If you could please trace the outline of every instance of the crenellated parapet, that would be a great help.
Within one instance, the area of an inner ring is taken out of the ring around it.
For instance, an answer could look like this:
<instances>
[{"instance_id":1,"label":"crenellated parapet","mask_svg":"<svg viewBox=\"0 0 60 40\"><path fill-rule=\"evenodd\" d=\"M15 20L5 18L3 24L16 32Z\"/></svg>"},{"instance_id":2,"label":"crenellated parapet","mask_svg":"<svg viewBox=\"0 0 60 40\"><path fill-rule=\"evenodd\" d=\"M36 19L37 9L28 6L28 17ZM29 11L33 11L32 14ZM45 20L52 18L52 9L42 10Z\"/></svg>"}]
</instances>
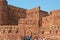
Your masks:
<instances>
[{"instance_id":1,"label":"crenellated parapet","mask_svg":"<svg viewBox=\"0 0 60 40\"><path fill-rule=\"evenodd\" d=\"M32 38L32 40L35 40L35 39L38 40L39 36L41 38L42 37L44 39L47 38L46 40L48 39L48 40L52 40L48 38L54 38L55 39L55 38L60 38L60 10L54 10L50 12L50 14L48 14L49 13L40 9L40 7L39 6L35 8L31 9L30 10L24 9L24 8L19 8L20 7L12 6L12 5L8 5L7 1L6 0L0 0L0 40L20 40L23 39L23 40L26 40L27 36ZM29 39L30 40L30 39ZM52 39L53 40L53 39ZM56 40L57 40L57 39Z\"/></svg>"}]
</instances>

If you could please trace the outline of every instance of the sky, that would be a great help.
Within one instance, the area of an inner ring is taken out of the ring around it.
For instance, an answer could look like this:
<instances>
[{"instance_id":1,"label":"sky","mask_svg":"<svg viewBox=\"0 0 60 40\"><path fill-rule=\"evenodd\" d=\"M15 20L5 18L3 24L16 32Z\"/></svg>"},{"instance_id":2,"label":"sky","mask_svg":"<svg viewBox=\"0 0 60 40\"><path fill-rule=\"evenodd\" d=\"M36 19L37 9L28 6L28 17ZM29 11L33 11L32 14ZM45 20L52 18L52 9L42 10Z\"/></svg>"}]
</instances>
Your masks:
<instances>
[{"instance_id":1,"label":"sky","mask_svg":"<svg viewBox=\"0 0 60 40\"><path fill-rule=\"evenodd\" d=\"M13 5L17 7L28 9L28 10L36 7L40 6L41 10L48 11L49 12L53 10L59 10L60 8L60 0L7 0L8 2L8 4Z\"/></svg>"}]
</instances>

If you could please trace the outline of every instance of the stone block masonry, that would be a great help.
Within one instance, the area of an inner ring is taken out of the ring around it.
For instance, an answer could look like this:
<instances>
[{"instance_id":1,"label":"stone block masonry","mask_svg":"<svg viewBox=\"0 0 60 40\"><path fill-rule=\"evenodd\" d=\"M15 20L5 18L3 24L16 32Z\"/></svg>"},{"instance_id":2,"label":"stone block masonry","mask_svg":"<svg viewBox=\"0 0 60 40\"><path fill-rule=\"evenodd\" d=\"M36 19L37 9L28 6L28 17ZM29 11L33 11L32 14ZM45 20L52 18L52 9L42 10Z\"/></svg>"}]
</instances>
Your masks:
<instances>
[{"instance_id":1,"label":"stone block masonry","mask_svg":"<svg viewBox=\"0 0 60 40\"><path fill-rule=\"evenodd\" d=\"M6 0L0 0L0 40L29 40L27 39L32 40L30 39L35 40L33 39L40 40L38 39L43 40L41 39L45 40L43 39L48 40L60 40L60 10L54 10L49 13L51 14L48 14L48 12L41 10L39 6L35 8L29 10L22 8L17 7L12 5L9 5Z\"/></svg>"}]
</instances>

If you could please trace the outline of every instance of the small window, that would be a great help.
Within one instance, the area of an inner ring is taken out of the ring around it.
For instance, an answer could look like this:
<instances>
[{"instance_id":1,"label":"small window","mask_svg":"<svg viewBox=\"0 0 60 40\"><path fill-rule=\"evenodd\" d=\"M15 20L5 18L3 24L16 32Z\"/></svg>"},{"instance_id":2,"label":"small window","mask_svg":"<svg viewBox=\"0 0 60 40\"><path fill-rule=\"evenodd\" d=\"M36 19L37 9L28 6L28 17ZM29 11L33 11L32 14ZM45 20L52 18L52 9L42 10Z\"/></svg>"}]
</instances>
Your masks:
<instances>
[{"instance_id":1,"label":"small window","mask_svg":"<svg viewBox=\"0 0 60 40\"><path fill-rule=\"evenodd\" d=\"M56 35L58 31L56 29Z\"/></svg>"},{"instance_id":2,"label":"small window","mask_svg":"<svg viewBox=\"0 0 60 40\"><path fill-rule=\"evenodd\" d=\"M3 30L3 33L5 33L5 30Z\"/></svg>"},{"instance_id":3,"label":"small window","mask_svg":"<svg viewBox=\"0 0 60 40\"><path fill-rule=\"evenodd\" d=\"M50 33L51 35L51 31L50 29Z\"/></svg>"},{"instance_id":4,"label":"small window","mask_svg":"<svg viewBox=\"0 0 60 40\"><path fill-rule=\"evenodd\" d=\"M44 31L42 31L42 34L44 34Z\"/></svg>"},{"instance_id":5,"label":"small window","mask_svg":"<svg viewBox=\"0 0 60 40\"><path fill-rule=\"evenodd\" d=\"M59 25L58 28L59 30Z\"/></svg>"},{"instance_id":6,"label":"small window","mask_svg":"<svg viewBox=\"0 0 60 40\"><path fill-rule=\"evenodd\" d=\"M11 30L9 30L8 33L11 33Z\"/></svg>"}]
</instances>

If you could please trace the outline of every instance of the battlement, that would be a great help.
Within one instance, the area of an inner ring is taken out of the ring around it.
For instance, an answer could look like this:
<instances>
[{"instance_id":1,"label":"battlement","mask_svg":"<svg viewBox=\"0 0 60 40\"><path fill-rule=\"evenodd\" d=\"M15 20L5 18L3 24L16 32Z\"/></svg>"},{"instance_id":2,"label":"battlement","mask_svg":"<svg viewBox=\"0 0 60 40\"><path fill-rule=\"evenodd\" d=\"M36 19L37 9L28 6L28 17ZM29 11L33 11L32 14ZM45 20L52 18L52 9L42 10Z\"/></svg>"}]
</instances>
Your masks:
<instances>
[{"instance_id":1,"label":"battlement","mask_svg":"<svg viewBox=\"0 0 60 40\"><path fill-rule=\"evenodd\" d=\"M58 13L59 15L60 11L60 10L53 10L50 12L51 16L53 14L54 15Z\"/></svg>"},{"instance_id":2,"label":"battlement","mask_svg":"<svg viewBox=\"0 0 60 40\"><path fill-rule=\"evenodd\" d=\"M34 38L38 39L39 35L41 37L47 38L50 38L52 34L52 38L54 36L58 36L59 35L60 37L60 30L59 32L60 28L60 10L54 10L49 13L51 14L48 14L48 12L41 10L39 6L35 8L28 10L23 8L15 7L17 6L8 5L6 0L0 0L0 4L1 2L0 7L0 40L20 40L20 37L22 39L26 39L26 35L27 36L30 37L31 35L32 39L33 40L34 40ZM24 36L25 38L23 38ZM3 24L3 25L2 26L2 24Z\"/></svg>"},{"instance_id":3,"label":"battlement","mask_svg":"<svg viewBox=\"0 0 60 40\"><path fill-rule=\"evenodd\" d=\"M60 10L53 10L50 12L60 12Z\"/></svg>"},{"instance_id":4,"label":"battlement","mask_svg":"<svg viewBox=\"0 0 60 40\"><path fill-rule=\"evenodd\" d=\"M40 6L37 7L26 11L29 12L34 12L38 11L39 13L40 9Z\"/></svg>"}]
</instances>

